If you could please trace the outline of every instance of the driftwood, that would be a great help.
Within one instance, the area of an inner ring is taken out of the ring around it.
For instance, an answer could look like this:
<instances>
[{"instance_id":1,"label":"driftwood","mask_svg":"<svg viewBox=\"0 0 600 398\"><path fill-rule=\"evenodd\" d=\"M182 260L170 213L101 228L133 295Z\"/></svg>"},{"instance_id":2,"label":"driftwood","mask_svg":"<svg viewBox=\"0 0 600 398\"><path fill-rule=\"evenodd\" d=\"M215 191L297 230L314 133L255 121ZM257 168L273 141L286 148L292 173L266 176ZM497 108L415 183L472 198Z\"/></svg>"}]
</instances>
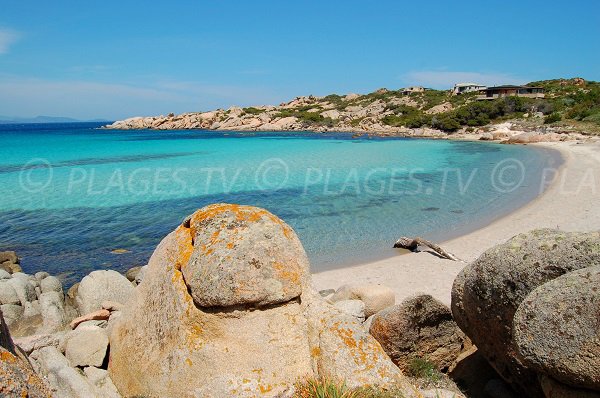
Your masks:
<instances>
[{"instance_id":1,"label":"driftwood","mask_svg":"<svg viewBox=\"0 0 600 398\"><path fill-rule=\"evenodd\" d=\"M425 239L419 237L411 238L405 237L401 237L394 243L394 248L401 248L410 250L416 252L419 246L424 246L428 247L436 253L442 257L450 260L457 261L461 261L457 257L450 253L446 251L436 244Z\"/></svg>"}]
</instances>

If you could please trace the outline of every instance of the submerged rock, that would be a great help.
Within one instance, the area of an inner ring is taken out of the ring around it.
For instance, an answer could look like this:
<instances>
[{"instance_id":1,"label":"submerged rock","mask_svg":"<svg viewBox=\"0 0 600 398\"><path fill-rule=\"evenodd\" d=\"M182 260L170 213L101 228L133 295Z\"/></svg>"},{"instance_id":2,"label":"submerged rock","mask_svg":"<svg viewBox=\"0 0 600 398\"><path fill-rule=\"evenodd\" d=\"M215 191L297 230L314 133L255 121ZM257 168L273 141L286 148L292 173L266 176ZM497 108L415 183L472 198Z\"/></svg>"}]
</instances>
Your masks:
<instances>
[{"instance_id":1,"label":"submerged rock","mask_svg":"<svg viewBox=\"0 0 600 398\"><path fill-rule=\"evenodd\" d=\"M408 389L408 384L374 339L361 329L360 322L328 305L311 289L307 257L294 231L281 220L264 210L252 207L220 204L206 207L196 212L161 242L150 259L143 283L136 288L131 300L111 328L109 373L119 392L129 396L273 397L289 392L292 385L300 378L324 375L364 384L381 384L397 382ZM224 291L215 290L215 283Z\"/></svg>"}]
</instances>

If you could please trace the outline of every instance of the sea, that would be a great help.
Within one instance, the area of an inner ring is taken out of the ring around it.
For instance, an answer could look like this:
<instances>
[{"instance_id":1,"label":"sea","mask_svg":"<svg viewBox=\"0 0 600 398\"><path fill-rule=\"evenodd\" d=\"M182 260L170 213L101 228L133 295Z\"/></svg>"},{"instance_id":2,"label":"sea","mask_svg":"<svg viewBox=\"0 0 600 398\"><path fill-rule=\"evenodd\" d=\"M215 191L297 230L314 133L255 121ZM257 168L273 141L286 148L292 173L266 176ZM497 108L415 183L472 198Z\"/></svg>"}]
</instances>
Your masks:
<instances>
[{"instance_id":1,"label":"sea","mask_svg":"<svg viewBox=\"0 0 600 398\"><path fill-rule=\"evenodd\" d=\"M313 272L368 262L402 254L392 246L399 236L419 236L438 242L464 234L484 226L532 201L544 191L562 160L557 152L539 147L479 142L362 136L351 133L284 132L222 132L198 130L174 130L170 131L101 129L101 123L41 124L0 125L0 250L15 250L26 273L32 273L42 270L62 276L67 285L96 269L114 269L122 272L133 266L146 264L156 245L188 215L208 204L223 202L257 206L267 209L294 228L308 254Z\"/></svg>"}]
</instances>

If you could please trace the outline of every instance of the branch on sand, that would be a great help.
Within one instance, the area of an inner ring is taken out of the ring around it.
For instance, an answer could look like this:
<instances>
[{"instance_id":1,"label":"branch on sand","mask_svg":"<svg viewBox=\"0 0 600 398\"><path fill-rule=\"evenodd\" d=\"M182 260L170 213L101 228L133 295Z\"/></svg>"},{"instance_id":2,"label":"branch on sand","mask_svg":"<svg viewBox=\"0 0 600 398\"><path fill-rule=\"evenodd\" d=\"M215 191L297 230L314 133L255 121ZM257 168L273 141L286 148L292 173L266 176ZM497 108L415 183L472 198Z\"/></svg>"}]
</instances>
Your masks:
<instances>
[{"instance_id":1,"label":"branch on sand","mask_svg":"<svg viewBox=\"0 0 600 398\"><path fill-rule=\"evenodd\" d=\"M429 248L442 257L454 261L461 261L458 257L446 251L436 244L420 237L409 238L407 237L401 237L394 243L394 248L401 248L410 250L413 252L418 252L418 246L425 246Z\"/></svg>"}]
</instances>

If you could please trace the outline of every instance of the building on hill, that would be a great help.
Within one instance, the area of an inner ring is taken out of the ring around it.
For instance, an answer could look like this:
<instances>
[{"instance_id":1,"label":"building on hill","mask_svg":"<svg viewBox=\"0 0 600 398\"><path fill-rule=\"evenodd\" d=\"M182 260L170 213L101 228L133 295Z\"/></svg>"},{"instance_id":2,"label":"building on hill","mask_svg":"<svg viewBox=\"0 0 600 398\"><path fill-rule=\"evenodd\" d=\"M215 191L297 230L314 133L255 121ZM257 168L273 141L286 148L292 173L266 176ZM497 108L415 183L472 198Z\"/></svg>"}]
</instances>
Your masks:
<instances>
[{"instance_id":1,"label":"building on hill","mask_svg":"<svg viewBox=\"0 0 600 398\"><path fill-rule=\"evenodd\" d=\"M479 91L488 88L484 85L479 84L475 83L469 83L471 82L466 83L456 83L451 91L453 95L458 95L466 93L474 92L478 92Z\"/></svg>"},{"instance_id":2,"label":"building on hill","mask_svg":"<svg viewBox=\"0 0 600 398\"><path fill-rule=\"evenodd\" d=\"M484 89L480 90L480 95L476 98L479 100L492 100L498 98L510 96L533 98L544 98L545 96L543 87L535 87L512 85L502 85L500 86L488 87Z\"/></svg>"},{"instance_id":3,"label":"building on hill","mask_svg":"<svg viewBox=\"0 0 600 398\"><path fill-rule=\"evenodd\" d=\"M424 87L420 86L410 86L412 87L407 87L402 89L401 92L402 95L409 95L413 93L420 93L425 91Z\"/></svg>"}]
</instances>

